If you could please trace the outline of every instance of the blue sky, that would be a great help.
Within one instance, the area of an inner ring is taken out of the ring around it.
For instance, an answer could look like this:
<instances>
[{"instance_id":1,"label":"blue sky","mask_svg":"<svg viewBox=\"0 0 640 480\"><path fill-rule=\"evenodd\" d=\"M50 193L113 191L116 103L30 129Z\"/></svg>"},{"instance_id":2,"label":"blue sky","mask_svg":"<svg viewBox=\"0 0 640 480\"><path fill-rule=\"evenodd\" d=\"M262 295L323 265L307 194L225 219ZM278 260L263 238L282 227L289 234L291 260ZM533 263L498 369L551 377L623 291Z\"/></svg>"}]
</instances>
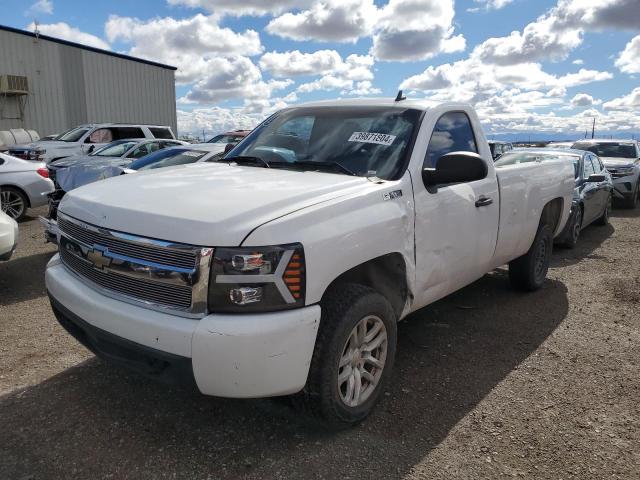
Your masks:
<instances>
[{"instance_id":1,"label":"blue sky","mask_svg":"<svg viewBox=\"0 0 640 480\"><path fill-rule=\"evenodd\" d=\"M571 138L581 135L595 116L600 132L626 136L640 133L640 2L636 0L246 0L149 0L119 1L40 0L36 1L2 0L3 24L28 30L36 19L42 33L178 66L176 92L180 133L208 131L212 133L235 127L250 127L266 115L284 106L316 99L376 95L392 96L401 86L410 96L427 98L431 103L452 100L474 103L491 136L526 136L537 133L550 138Z\"/></svg>"}]
</instances>

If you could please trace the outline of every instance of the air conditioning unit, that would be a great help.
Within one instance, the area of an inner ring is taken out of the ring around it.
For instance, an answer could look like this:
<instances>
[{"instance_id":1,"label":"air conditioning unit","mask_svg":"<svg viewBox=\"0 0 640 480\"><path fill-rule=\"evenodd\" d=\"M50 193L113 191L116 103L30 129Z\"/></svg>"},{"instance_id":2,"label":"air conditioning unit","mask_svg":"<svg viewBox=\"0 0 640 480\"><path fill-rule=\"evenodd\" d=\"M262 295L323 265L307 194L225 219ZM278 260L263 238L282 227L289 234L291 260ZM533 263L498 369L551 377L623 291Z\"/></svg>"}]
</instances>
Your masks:
<instances>
[{"instance_id":1,"label":"air conditioning unit","mask_svg":"<svg viewBox=\"0 0 640 480\"><path fill-rule=\"evenodd\" d=\"M29 93L28 84L28 80L26 76L6 75L0 75L0 94L11 95L26 95Z\"/></svg>"}]
</instances>

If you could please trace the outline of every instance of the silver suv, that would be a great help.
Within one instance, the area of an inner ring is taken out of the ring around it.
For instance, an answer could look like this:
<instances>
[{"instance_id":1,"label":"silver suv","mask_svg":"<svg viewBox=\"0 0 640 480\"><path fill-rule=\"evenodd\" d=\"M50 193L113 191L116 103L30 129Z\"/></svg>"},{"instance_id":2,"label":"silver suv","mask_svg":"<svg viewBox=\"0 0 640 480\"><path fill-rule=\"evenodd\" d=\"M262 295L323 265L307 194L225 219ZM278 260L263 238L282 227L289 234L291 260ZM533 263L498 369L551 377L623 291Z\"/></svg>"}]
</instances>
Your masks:
<instances>
[{"instance_id":1,"label":"silver suv","mask_svg":"<svg viewBox=\"0 0 640 480\"><path fill-rule=\"evenodd\" d=\"M629 208L636 208L640 199L640 144L634 140L594 139L575 142L572 149L586 150L596 154L600 158L611 175L614 187L613 196L616 201Z\"/></svg>"},{"instance_id":2,"label":"silver suv","mask_svg":"<svg viewBox=\"0 0 640 480\"><path fill-rule=\"evenodd\" d=\"M14 146L9 150L8 154L27 160L42 161L49 163L71 156L91 153L96 149L113 141L121 139L142 138L175 139L175 135L169 126L108 123L101 124L88 124L75 127L59 135L52 140L42 140L32 143Z\"/></svg>"}]
</instances>

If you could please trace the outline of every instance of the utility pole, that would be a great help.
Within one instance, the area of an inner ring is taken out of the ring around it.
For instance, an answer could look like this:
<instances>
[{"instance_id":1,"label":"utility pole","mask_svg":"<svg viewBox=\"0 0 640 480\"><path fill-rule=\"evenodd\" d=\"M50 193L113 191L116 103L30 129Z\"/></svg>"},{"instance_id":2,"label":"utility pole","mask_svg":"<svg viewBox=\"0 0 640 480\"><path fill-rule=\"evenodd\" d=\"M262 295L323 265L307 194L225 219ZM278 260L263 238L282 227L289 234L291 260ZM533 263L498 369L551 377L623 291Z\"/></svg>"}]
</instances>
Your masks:
<instances>
[{"instance_id":1,"label":"utility pole","mask_svg":"<svg viewBox=\"0 0 640 480\"><path fill-rule=\"evenodd\" d=\"M592 129L591 138L594 139L595 131L595 127L596 119L594 116L593 121Z\"/></svg>"}]
</instances>

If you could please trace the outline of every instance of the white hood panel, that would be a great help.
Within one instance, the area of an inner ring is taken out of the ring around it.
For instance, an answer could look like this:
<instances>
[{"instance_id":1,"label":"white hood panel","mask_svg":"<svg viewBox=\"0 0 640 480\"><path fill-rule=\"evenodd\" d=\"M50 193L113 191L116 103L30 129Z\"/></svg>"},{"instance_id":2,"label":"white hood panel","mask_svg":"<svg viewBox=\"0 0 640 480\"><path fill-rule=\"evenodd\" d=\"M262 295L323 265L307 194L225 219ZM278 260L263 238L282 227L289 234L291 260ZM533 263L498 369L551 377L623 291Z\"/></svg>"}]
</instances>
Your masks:
<instances>
[{"instance_id":1,"label":"white hood panel","mask_svg":"<svg viewBox=\"0 0 640 480\"><path fill-rule=\"evenodd\" d=\"M373 184L364 178L330 173L307 172L221 164L193 164L141 172L134 175L124 175L83 186L68 193L61 202L60 211L85 222L118 231L164 240L204 246L238 246L252 230L265 223L294 211L341 196L359 192ZM295 231L291 239L295 242Z\"/></svg>"}]
</instances>

